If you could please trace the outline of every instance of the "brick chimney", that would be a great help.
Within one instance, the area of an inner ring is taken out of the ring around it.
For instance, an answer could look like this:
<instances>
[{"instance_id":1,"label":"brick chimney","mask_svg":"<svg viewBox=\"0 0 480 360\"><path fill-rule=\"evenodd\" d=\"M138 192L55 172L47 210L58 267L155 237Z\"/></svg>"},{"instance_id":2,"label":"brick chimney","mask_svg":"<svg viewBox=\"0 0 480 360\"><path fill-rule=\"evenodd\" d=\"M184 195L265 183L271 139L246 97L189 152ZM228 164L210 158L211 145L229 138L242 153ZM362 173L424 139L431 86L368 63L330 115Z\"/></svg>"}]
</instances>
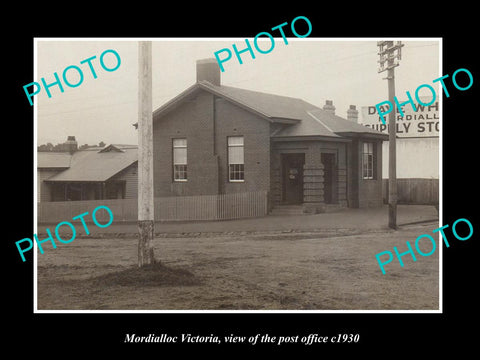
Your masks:
<instances>
[{"instance_id":1,"label":"brick chimney","mask_svg":"<svg viewBox=\"0 0 480 360\"><path fill-rule=\"evenodd\" d=\"M357 110L355 105L350 105L348 110L347 111L347 120L349 120L353 122L358 123L358 110Z\"/></svg>"},{"instance_id":2,"label":"brick chimney","mask_svg":"<svg viewBox=\"0 0 480 360\"><path fill-rule=\"evenodd\" d=\"M207 81L214 85L220 86L221 84L220 68L216 59L210 58L206 59L197 60L196 64L197 78L197 82L202 81Z\"/></svg>"},{"instance_id":3,"label":"brick chimney","mask_svg":"<svg viewBox=\"0 0 480 360\"><path fill-rule=\"evenodd\" d=\"M65 151L70 152L68 153L72 154L78 150L78 144L75 138L75 136L68 136L67 139L68 140L64 143Z\"/></svg>"},{"instance_id":4,"label":"brick chimney","mask_svg":"<svg viewBox=\"0 0 480 360\"><path fill-rule=\"evenodd\" d=\"M334 115L335 113L335 109L336 109L334 105L332 100L326 100L326 102L324 106L323 105L323 110L329 112Z\"/></svg>"}]
</instances>

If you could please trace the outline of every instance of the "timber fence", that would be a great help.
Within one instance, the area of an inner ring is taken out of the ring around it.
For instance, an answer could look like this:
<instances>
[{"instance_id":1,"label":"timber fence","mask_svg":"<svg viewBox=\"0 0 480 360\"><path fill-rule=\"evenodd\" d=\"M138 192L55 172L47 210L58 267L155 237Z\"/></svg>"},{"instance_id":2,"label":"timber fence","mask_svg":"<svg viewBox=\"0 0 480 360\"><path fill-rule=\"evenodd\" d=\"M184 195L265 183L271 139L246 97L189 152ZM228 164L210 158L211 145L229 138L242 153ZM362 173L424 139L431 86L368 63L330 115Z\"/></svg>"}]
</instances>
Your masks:
<instances>
[{"instance_id":1,"label":"timber fence","mask_svg":"<svg viewBox=\"0 0 480 360\"><path fill-rule=\"evenodd\" d=\"M166 197L154 199L154 213L155 221L178 221L223 220L235 219L264 216L268 214L268 203L266 191L211 195ZM90 214L99 206L107 206L113 213L114 221L137 221L138 199L93 200L52 202L38 202L37 207L37 223L51 223L66 221L86 212ZM100 223L109 221L109 213L103 209L99 209L95 215ZM84 218L90 218L91 215Z\"/></svg>"}]
</instances>

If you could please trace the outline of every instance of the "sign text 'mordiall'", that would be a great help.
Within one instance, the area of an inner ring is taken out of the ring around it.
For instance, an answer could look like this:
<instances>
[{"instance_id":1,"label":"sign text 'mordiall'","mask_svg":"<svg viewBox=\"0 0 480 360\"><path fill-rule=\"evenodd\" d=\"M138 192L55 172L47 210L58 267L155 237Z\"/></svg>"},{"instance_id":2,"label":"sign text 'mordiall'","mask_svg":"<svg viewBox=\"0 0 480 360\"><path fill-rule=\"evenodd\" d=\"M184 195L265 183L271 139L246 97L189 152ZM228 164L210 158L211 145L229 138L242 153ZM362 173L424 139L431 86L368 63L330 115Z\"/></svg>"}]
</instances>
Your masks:
<instances>
[{"instance_id":1,"label":"sign text 'mordiall'","mask_svg":"<svg viewBox=\"0 0 480 360\"><path fill-rule=\"evenodd\" d=\"M437 100L433 105L425 106L420 104L416 105L416 112L412 108L406 106L401 109L396 108L396 129L398 137L439 137L439 104ZM384 133L388 133L389 125L383 123L381 117L377 111L376 106L366 106L362 108L362 118L360 121L363 125ZM381 113L385 111L380 108ZM389 105L385 105L386 109ZM403 111L403 116L401 115Z\"/></svg>"}]
</instances>

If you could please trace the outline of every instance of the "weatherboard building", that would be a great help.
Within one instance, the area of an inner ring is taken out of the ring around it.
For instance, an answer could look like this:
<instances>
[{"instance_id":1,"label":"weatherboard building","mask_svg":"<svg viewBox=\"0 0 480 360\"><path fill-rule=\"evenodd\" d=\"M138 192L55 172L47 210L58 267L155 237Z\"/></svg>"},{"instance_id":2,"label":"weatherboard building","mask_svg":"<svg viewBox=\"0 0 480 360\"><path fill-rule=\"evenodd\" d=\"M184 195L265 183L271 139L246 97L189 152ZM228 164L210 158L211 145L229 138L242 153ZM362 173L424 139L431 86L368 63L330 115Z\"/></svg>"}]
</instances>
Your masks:
<instances>
[{"instance_id":1,"label":"weatherboard building","mask_svg":"<svg viewBox=\"0 0 480 360\"><path fill-rule=\"evenodd\" d=\"M402 106L403 115L397 107L395 116L396 122L396 163L398 203L423 204L439 204L439 182L440 144L439 140L440 130L440 115L439 102L438 100L427 106L417 103L414 110L409 104ZM388 124L383 124L374 104L361 107L361 115L359 123L371 129L375 129L388 135ZM384 201L387 201L388 190L388 156L383 156L383 163ZM383 151L388 154L388 141L384 141L383 146ZM430 98L420 98L425 104L431 102Z\"/></svg>"},{"instance_id":2,"label":"weatherboard building","mask_svg":"<svg viewBox=\"0 0 480 360\"><path fill-rule=\"evenodd\" d=\"M138 189L137 168L137 145L125 145L113 144L103 147L92 147L82 150L77 150L77 143L74 136L70 136L65 145L65 151L59 152L37 152L37 202L75 201L86 200L117 199L125 199L136 198Z\"/></svg>"},{"instance_id":3,"label":"weatherboard building","mask_svg":"<svg viewBox=\"0 0 480 360\"><path fill-rule=\"evenodd\" d=\"M382 142L388 139L388 135L357 123L358 112L353 105L349 107L347 119L335 115L334 105L328 100L322 109L297 98L264 93L227 86L221 84L219 67L215 59L197 60L197 82L153 112L154 196L161 197L237 193L260 191L267 191L270 206L274 207L289 204L301 205L304 212L311 213L323 212L330 207L359 207L378 206L382 204Z\"/></svg>"}]
</instances>

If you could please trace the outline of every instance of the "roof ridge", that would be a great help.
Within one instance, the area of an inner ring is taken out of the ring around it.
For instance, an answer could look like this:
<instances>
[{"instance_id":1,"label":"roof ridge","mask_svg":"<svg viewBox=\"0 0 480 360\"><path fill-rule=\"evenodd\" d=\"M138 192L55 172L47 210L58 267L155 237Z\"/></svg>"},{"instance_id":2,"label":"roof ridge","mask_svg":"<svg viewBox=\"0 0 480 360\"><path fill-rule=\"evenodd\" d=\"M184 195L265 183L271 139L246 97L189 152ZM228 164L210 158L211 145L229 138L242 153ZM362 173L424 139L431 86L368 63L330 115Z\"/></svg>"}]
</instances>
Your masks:
<instances>
[{"instance_id":1,"label":"roof ridge","mask_svg":"<svg viewBox=\"0 0 480 360\"><path fill-rule=\"evenodd\" d=\"M212 91L252 110L266 117L271 121L275 119L289 119L295 121L301 120L304 118L306 111L319 109L318 107L298 97L275 94L259 91L225 85L214 85L207 81L200 81L199 85L208 91ZM276 103L274 107L269 107L272 103Z\"/></svg>"},{"instance_id":2,"label":"roof ridge","mask_svg":"<svg viewBox=\"0 0 480 360\"><path fill-rule=\"evenodd\" d=\"M311 113L311 111L307 111L308 116L309 115L318 122L322 125L329 131L333 133L335 132L323 122Z\"/></svg>"},{"instance_id":3,"label":"roof ridge","mask_svg":"<svg viewBox=\"0 0 480 360\"><path fill-rule=\"evenodd\" d=\"M266 92L262 91L247 89L244 88L227 85L215 85L205 80L203 80L199 82L204 82L213 87L216 87L230 89L242 91L269 96L295 100L300 101L313 107L317 109L321 109L319 107L313 104L308 102L301 98L292 96L276 94Z\"/></svg>"},{"instance_id":4,"label":"roof ridge","mask_svg":"<svg viewBox=\"0 0 480 360\"><path fill-rule=\"evenodd\" d=\"M153 115L161 117L164 113L169 111L188 96L197 91L204 91L224 99L272 123L287 124L293 126L286 126L274 132L273 136L281 137L288 136L313 136L342 137L341 133L358 133L381 134L359 124L352 122L345 118L332 114L318 106L298 97L275 94L227 85L215 85L205 80L200 80L160 107L155 110Z\"/></svg>"}]
</instances>

